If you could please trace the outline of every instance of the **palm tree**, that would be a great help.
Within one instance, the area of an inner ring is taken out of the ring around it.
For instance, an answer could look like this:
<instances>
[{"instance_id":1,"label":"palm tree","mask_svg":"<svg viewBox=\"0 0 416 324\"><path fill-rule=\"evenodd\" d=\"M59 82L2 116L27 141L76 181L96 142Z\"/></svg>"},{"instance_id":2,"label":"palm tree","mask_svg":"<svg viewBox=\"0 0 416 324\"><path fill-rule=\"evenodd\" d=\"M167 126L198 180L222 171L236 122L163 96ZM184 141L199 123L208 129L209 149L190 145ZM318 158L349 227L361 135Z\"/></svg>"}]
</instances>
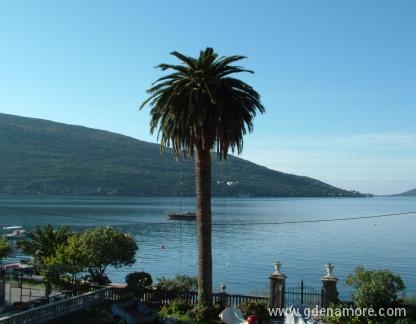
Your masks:
<instances>
[{"instance_id":1,"label":"palm tree","mask_svg":"<svg viewBox=\"0 0 416 324\"><path fill-rule=\"evenodd\" d=\"M228 151L240 153L243 147L243 135L252 131L253 127L252 121L257 111L263 113L265 109L261 103L259 94L250 86L243 81L230 77L232 73L253 72L231 64L246 57L243 56L218 57L212 48L207 48L200 52L199 58L190 57L175 51L170 53L181 61L181 65L163 64L157 66L163 71L170 70L169 74L158 79L148 91L149 98L142 103L140 109L149 104L151 108L150 130L152 134L158 128L158 139L160 138L161 148L172 146L176 156L183 152L194 157L196 185L196 209L198 244L198 294L200 303L209 307L212 305L212 264L211 239L211 150L216 149L217 157L226 159Z\"/></svg>"},{"instance_id":2,"label":"palm tree","mask_svg":"<svg viewBox=\"0 0 416 324\"><path fill-rule=\"evenodd\" d=\"M45 257L49 257L54 255L58 246L62 244L66 243L70 235L70 228L66 226L55 228L50 224L46 225L48 226L42 227L38 226L33 230L29 231L26 235L28 239L22 242L22 246L23 250L26 254L34 256L39 264L42 264Z\"/></svg>"},{"instance_id":3,"label":"palm tree","mask_svg":"<svg viewBox=\"0 0 416 324\"><path fill-rule=\"evenodd\" d=\"M50 223L44 227L37 226L34 230L27 232L27 239L21 243L22 248L25 253L34 257L36 266L39 266L45 270L46 285L45 286L45 296L48 297L52 288L50 279L54 274L47 266L47 259L55 255L57 248L61 245L66 243L71 234L69 226L64 226L59 228L55 228Z\"/></svg>"}]
</instances>

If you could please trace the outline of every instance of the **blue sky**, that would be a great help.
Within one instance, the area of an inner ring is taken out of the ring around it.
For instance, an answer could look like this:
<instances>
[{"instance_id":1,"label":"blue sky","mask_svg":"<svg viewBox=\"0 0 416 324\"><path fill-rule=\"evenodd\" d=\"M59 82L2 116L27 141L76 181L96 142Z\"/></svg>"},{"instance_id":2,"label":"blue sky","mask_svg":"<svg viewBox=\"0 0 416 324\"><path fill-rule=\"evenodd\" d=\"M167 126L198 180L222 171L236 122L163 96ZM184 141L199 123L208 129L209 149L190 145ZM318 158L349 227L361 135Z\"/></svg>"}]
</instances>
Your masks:
<instances>
[{"instance_id":1,"label":"blue sky","mask_svg":"<svg viewBox=\"0 0 416 324\"><path fill-rule=\"evenodd\" d=\"M149 135L149 110L138 111L139 104L146 98L145 91L161 74L154 66L162 62L176 62L169 54L173 49L195 57L204 47L211 46L221 55L241 54L248 57L242 64L256 73L242 77L260 93L267 113L256 118L254 133L245 138L245 147L241 157L280 171L310 176L340 187L379 194L397 193L416 187L416 44L415 40L416 28L416 2L410 0L392 1L332 1L328 0L304 1L33 1L0 1L0 112L47 119L113 131L156 143L156 138Z\"/></svg>"}]
</instances>

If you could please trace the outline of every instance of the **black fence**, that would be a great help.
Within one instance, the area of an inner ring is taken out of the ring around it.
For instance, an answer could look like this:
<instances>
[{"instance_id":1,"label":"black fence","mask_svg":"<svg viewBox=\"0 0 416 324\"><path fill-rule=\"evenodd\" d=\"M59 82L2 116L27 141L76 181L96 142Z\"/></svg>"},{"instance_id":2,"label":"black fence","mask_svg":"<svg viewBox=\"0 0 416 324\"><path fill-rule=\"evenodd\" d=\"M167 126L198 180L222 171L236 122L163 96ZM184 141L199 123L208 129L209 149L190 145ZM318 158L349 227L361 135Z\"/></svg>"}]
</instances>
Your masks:
<instances>
[{"instance_id":1,"label":"black fence","mask_svg":"<svg viewBox=\"0 0 416 324\"><path fill-rule=\"evenodd\" d=\"M288 307L292 305L306 305L310 308L316 308L314 307L322 308L323 302L324 292L322 288L310 287L306 285L303 280L295 287L285 287L284 294L284 306Z\"/></svg>"},{"instance_id":2,"label":"black fence","mask_svg":"<svg viewBox=\"0 0 416 324\"><path fill-rule=\"evenodd\" d=\"M146 303L160 306L169 304L175 299L179 299L191 305L196 305L198 301L198 293L195 291L188 291L180 292L174 291L152 290L144 289L146 290L131 290L127 288L113 288L107 293L109 294L108 299L114 301L122 299L139 300ZM254 300L259 302L263 302L267 305L269 297L255 296L233 295L225 293L213 293L213 303L225 303L223 304L236 307L250 300Z\"/></svg>"}]
</instances>

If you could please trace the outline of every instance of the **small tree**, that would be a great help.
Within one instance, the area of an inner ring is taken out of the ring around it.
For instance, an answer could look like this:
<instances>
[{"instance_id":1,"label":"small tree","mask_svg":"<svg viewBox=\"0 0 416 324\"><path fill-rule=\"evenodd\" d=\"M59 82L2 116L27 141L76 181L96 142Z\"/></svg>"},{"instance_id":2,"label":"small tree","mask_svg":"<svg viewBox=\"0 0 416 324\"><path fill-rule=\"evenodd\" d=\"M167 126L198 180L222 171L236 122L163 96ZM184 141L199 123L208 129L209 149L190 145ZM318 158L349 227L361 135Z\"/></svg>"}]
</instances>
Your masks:
<instances>
[{"instance_id":1,"label":"small tree","mask_svg":"<svg viewBox=\"0 0 416 324\"><path fill-rule=\"evenodd\" d=\"M134 238L129 235L111 227L97 227L83 233L80 237L81 248L86 257L88 271L91 277L91 280L99 283L100 284L108 284L108 279L105 274L106 268L111 265L116 268L133 264L135 261L135 254L138 248Z\"/></svg>"},{"instance_id":2,"label":"small tree","mask_svg":"<svg viewBox=\"0 0 416 324\"><path fill-rule=\"evenodd\" d=\"M371 308L378 310L381 308L387 308L393 305L396 301L399 293L405 289L405 286L400 276L395 274L389 270L368 270L361 266L358 266L355 270L353 275L349 275L346 281L346 285L355 288L355 290L352 294L353 300L357 307L362 308Z\"/></svg>"},{"instance_id":3,"label":"small tree","mask_svg":"<svg viewBox=\"0 0 416 324\"><path fill-rule=\"evenodd\" d=\"M85 270L88 264L86 254L82 248L80 242L80 235L74 235L68 238L67 244L63 244L59 245L56 249L55 255L48 257L46 257L44 261L47 267L54 270L54 272L58 274L56 278L60 284L65 283L70 284L71 288L76 284L77 280L77 275ZM70 282L61 279L64 278L70 278Z\"/></svg>"}]
</instances>

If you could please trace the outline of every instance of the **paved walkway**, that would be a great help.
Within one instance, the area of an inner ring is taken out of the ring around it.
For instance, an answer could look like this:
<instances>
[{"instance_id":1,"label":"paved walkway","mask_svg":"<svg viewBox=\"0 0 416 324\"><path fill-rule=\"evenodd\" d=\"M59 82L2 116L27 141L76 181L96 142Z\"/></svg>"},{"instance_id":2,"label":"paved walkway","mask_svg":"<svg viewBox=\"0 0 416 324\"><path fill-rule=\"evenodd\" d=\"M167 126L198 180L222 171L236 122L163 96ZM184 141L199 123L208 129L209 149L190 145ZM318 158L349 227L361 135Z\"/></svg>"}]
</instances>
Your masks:
<instances>
[{"instance_id":1,"label":"paved walkway","mask_svg":"<svg viewBox=\"0 0 416 324\"><path fill-rule=\"evenodd\" d=\"M6 282L5 289L5 302L10 304L11 303L23 301L22 302L34 301L44 297L45 293L44 287L40 286L34 286L24 285L23 288L18 287L14 287L13 284L10 290L10 284ZM52 296L55 296L61 293L57 291L53 291Z\"/></svg>"}]
</instances>

